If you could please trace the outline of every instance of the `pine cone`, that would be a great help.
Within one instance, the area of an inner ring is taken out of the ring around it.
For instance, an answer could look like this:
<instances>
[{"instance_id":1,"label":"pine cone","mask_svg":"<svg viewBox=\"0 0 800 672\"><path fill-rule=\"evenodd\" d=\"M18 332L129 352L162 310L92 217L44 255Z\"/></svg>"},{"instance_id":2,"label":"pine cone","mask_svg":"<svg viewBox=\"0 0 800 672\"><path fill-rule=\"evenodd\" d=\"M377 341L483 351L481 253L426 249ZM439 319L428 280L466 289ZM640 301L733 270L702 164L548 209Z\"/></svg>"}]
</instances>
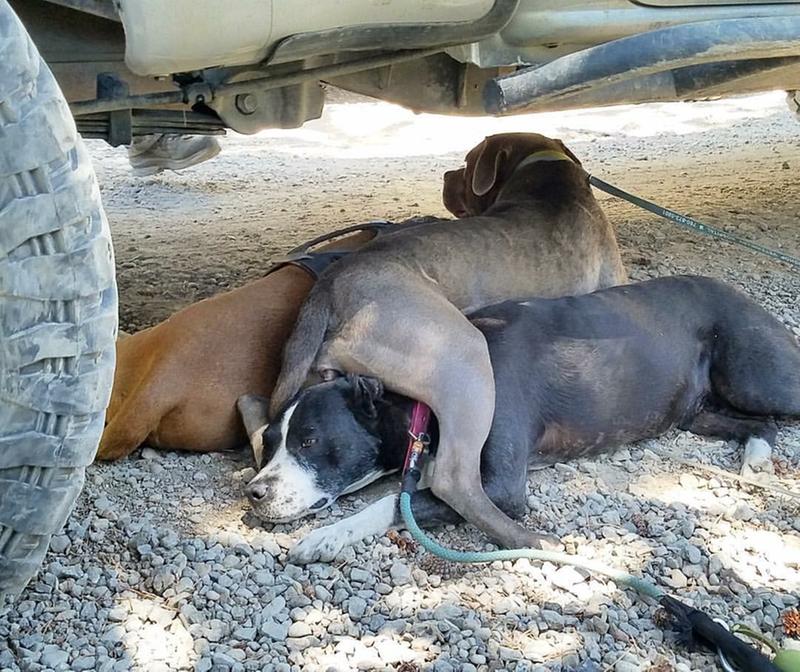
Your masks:
<instances>
[{"instance_id":1,"label":"pine cone","mask_svg":"<svg viewBox=\"0 0 800 672\"><path fill-rule=\"evenodd\" d=\"M782 619L784 632L786 636L796 638L800 637L800 612L796 609L789 609L783 613Z\"/></svg>"},{"instance_id":2,"label":"pine cone","mask_svg":"<svg viewBox=\"0 0 800 672\"><path fill-rule=\"evenodd\" d=\"M399 666L397 669L397 672L419 672L420 670L419 666L412 662L404 661Z\"/></svg>"},{"instance_id":3,"label":"pine cone","mask_svg":"<svg viewBox=\"0 0 800 672\"><path fill-rule=\"evenodd\" d=\"M408 539L402 536L396 530L390 530L387 534L390 541L397 546L400 550L406 554L412 554L416 552L418 547L417 543L412 539Z\"/></svg>"}]
</instances>

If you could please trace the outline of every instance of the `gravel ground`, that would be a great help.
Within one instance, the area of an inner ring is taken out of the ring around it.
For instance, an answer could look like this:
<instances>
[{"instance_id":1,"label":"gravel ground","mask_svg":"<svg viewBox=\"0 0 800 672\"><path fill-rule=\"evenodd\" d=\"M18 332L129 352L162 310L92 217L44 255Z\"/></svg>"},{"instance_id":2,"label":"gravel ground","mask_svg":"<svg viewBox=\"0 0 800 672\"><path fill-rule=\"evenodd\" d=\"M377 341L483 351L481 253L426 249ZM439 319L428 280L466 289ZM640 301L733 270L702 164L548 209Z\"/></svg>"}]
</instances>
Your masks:
<instances>
[{"instance_id":1,"label":"gravel ground","mask_svg":"<svg viewBox=\"0 0 800 672\"><path fill-rule=\"evenodd\" d=\"M63 534L55 537L43 569L0 624L0 670L398 670L679 671L716 669L711 655L685 649L655 624L656 607L602 580L571 570L520 562L465 568L436 562L402 535L378 538L343 551L334 564L287 565L286 550L304 533L353 511L397 483L391 480L348 498L321 516L288 525L262 526L248 513L240 487L253 475L248 453L186 455L142 450L126 461L89 468L86 488ZM682 211L792 253L800 254L798 129L778 93L739 100L689 105L666 105L496 120L454 120L407 113L389 106L367 103L329 106L325 118L297 131L227 138L219 159L189 171L141 180L130 177L123 151L91 143L117 247L123 328L131 331L157 322L179 306L259 276L275 254L319 232L365 219L442 213L439 176L486 133L528 129L562 137L597 175ZM609 457L557 466L531 474L528 525L562 535L569 550L641 573L715 616L751 625L782 639L781 614L797 605L800 582L800 508L798 500L737 483L696 464L737 471L739 446L678 432L625 448ZM617 229L633 280L688 271L721 277L746 290L800 335L799 276L767 260L672 228L622 202L600 197ZM800 425L782 425L776 461L781 486L800 492ZM485 538L466 525L437 531L441 541L463 548L487 548Z\"/></svg>"}]
</instances>

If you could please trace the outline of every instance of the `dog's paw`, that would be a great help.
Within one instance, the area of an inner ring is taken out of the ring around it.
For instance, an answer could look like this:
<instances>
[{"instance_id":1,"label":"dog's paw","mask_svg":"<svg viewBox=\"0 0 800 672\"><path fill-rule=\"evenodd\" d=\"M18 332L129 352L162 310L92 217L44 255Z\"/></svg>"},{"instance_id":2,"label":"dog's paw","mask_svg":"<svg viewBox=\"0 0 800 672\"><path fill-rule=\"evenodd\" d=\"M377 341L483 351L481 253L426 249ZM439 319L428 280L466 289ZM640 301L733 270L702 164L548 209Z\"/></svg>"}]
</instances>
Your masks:
<instances>
[{"instance_id":1,"label":"dog's paw","mask_svg":"<svg viewBox=\"0 0 800 672\"><path fill-rule=\"evenodd\" d=\"M555 552L561 552L565 550L565 546L559 537L555 535L544 533L537 533L535 536L535 548L546 551Z\"/></svg>"},{"instance_id":2,"label":"dog's paw","mask_svg":"<svg viewBox=\"0 0 800 672\"><path fill-rule=\"evenodd\" d=\"M774 466L772 460L772 448L768 442L760 438L755 437L751 437L746 441L742 462L741 471L741 475L752 479L765 481L770 479L774 474Z\"/></svg>"},{"instance_id":3,"label":"dog's paw","mask_svg":"<svg viewBox=\"0 0 800 672\"><path fill-rule=\"evenodd\" d=\"M288 560L293 564L306 564L314 562L332 562L344 548L350 544L350 538L346 530L336 529L338 525L331 525L316 530L307 535L288 551Z\"/></svg>"}]
</instances>

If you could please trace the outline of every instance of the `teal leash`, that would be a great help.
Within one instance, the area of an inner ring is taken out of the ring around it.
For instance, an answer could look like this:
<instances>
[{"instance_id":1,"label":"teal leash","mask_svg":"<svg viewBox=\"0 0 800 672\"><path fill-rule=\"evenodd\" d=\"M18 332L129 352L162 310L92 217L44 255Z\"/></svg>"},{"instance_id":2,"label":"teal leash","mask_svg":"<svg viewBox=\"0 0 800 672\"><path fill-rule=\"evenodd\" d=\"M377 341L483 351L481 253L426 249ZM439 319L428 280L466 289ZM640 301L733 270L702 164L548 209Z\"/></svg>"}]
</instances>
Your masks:
<instances>
[{"instance_id":1,"label":"teal leash","mask_svg":"<svg viewBox=\"0 0 800 672\"><path fill-rule=\"evenodd\" d=\"M739 670L757 670L761 672L781 672L772 662L753 647L734 636L727 629L704 613L685 604L674 598L652 582L604 564L564 553L527 548L490 551L461 551L444 547L426 534L418 525L413 514L411 499L421 477L421 465L430 440L426 432L431 410L424 403L416 401L413 406L409 431L410 437L403 472L399 505L402 519L413 539L427 551L447 561L469 564L524 559L582 568L594 574L608 577L620 587L633 589L638 593L656 600L670 616L674 625L683 633L687 643L695 638L716 650L725 665L729 660L735 663Z\"/></svg>"},{"instance_id":2,"label":"teal leash","mask_svg":"<svg viewBox=\"0 0 800 672\"><path fill-rule=\"evenodd\" d=\"M598 178L590 175L589 180L590 184L600 190L629 202L641 208L668 220L678 225L701 234L720 239L746 248L789 265L800 270L800 258L772 249L743 237L700 222L690 217L680 214L625 191Z\"/></svg>"},{"instance_id":3,"label":"teal leash","mask_svg":"<svg viewBox=\"0 0 800 672\"><path fill-rule=\"evenodd\" d=\"M643 595L659 600L665 597L667 593L653 583L604 564L564 553L530 548L514 549L505 549L493 551L461 551L444 547L427 535L419 526L414 517L411 502L411 495L416 491L421 475L420 467L429 442L426 432L431 409L421 402L415 402L412 412L409 432L410 438L403 470L400 499L400 510L402 518L413 539L429 552L448 561L467 564L523 559L580 567L590 572L608 577L620 586L631 588Z\"/></svg>"},{"instance_id":4,"label":"teal leash","mask_svg":"<svg viewBox=\"0 0 800 672\"><path fill-rule=\"evenodd\" d=\"M400 511L404 522L413 539L429 552L438 557L452 562L473 564L499 561L525 559L562 565L569 565L584 569L594 574L606 576L622 587L631 588L641 594L660 601L666 594L663 590L651 582L603 564L565 553L526 548L522 549L508 549L492 551L461 551L444 547L426 534L418 525L413 515L410 492L402 492L400 496Z\"/></svg>"}]
</instances>

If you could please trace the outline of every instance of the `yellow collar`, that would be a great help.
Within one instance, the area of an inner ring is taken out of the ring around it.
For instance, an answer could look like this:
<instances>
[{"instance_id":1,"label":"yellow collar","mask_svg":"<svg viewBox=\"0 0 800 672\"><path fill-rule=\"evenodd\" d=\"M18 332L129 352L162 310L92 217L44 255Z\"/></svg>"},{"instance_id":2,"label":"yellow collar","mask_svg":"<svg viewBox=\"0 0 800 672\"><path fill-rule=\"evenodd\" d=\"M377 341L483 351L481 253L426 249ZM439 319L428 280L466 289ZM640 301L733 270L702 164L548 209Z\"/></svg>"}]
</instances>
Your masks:
<instances>
[{"instance_id":1,"label":"yellow collar","mask_svg":"<svg viewBox=\"0 0 800 672\"><path fill-rule=\"evenodd\" d=\"M540 150L529 155L518 164L515 171L533 163L541 161L568 161L574 163L573 159L564 153L554 150Z\"/></svg>"}]
</instances>

